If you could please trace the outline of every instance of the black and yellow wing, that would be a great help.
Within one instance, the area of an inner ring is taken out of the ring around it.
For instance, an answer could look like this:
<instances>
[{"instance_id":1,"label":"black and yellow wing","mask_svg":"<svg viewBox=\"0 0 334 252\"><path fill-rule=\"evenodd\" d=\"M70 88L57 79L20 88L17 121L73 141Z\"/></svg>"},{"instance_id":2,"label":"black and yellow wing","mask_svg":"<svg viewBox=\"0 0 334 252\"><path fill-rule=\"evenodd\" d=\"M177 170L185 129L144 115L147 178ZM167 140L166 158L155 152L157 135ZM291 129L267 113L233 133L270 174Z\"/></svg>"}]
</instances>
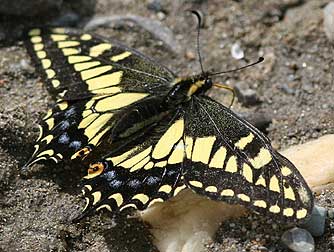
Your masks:
<instances>
[{"instance_id":1,"label":"black and yellow wing","mask_svg":"<svg viewBox=\"0 0 334 252\"><path fill-rule=\"evenodd\" d=\"M94 210L107 209L114 212L128 208L132 208L142 210L157 202L162 202L175 195L187 187L182 183L182 165L185 154L184 150L183 133L185 126L183 111L174 111L166 116L150 129L142 136L127 145L126 147L119 150L114 150L112 154L106 156L99 162L92 164L88 170L88 175L84 177L83 183L84 187L83 192L87 203L83 213L77 220L82 218Z\"/></svg>"},{"instance_id":2,"label":"black and yellow wing","mask_svg":"<svg viewBox=\"0 0 334 252\"><path fill-rule=\"evenodd\" d=\"M303 221L312 213L313 201L312 193L304 180L294 165L272 148L268 139L252 125L236 116L231 110L205 96L194 97L186 110L184 140L186 148L186 156L183 166L184 183L195 192L215 200L220 200L234 204L242 204L254 211L268 215L273 215L289 221Z\"/></svg>"},{"instance_id":3,"label":"black and yellow wing","mask_svg":"<svg viewBox=\"0 0 334 252\"><path fill-rule=\"evenodd\" d=\"M166 94L174 77L170 71L135 51L115 42L109 42L100 37L89 34L82 34L70 29L58 28L46 29L33 29L29 31L29 37L25 43L38 71L43 77L50 92L57 100L56 106L50 110L43 120L39 137L35 146L35 152L26 165L26 167L40 160L52 159L57 162L63 159L69 159L79 150L88 145L92 148L100 143L102 138L111 130L117 119L122 117L123 112L138 102L152 97Z\"/></svg>"}]
</instances>

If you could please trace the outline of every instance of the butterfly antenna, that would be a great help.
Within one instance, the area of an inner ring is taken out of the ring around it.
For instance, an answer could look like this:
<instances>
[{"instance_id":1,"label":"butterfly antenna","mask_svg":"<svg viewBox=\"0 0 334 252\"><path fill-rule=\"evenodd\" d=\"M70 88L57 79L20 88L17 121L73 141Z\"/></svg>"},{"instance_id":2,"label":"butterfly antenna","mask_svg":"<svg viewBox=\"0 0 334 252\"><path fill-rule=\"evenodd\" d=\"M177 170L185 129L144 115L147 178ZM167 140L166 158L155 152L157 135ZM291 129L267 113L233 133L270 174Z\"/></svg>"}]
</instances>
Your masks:
<instances>
[{"instance_id":1,"label":"butterfly antenna","mask_svg":"<svg viewBox=\"0 0 334 252\"><path fill-rule=\"evenodd\" d=\"M263 61L264 59L263 57L259 57L259 59L255 62L248 64L239 68L234 69L225 71L218 72L214 73L210 73L209 76L219 75L222 74L232 72L238 71L244 69L255 65Z\"/></svg>"},{"instance_id":2,"label":"butterfly antenna","mask_svg":"<svg viewBox=\"0 0 334 252\"><path fill-rule=\"evenodd\" d=\"M191 13L196 16L198 21L197 32L197 52L201 69L201 70L204 75L204 71L203 67L201 54L200 47L200 32L202 24L202 20L201 15L197 10L191 10Z\"/></svg>"}]
</instances>

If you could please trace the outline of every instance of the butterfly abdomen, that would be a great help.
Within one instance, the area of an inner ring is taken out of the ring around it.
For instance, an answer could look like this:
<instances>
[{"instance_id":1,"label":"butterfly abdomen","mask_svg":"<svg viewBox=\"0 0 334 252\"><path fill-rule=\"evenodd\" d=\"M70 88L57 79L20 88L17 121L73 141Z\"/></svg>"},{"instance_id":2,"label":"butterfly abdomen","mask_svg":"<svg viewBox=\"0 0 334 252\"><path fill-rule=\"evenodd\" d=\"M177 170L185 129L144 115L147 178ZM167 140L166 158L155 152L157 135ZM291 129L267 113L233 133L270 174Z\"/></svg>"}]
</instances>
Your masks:
<instances>
[{"instance_id":1,"label":"butterfly abdomen","mask_svg":"<svg viewBox=\"0 0 334 252\"><path fill-rule=\"evenodd\" d=\"M123 114L113 127L111 134L111 138L115 140L126 138L147 127L159 121L168 114L169 109L164 102L164 97L153 97L141 102L140 104L136 104L128 109Z\"/></svg>"}]
</instances>

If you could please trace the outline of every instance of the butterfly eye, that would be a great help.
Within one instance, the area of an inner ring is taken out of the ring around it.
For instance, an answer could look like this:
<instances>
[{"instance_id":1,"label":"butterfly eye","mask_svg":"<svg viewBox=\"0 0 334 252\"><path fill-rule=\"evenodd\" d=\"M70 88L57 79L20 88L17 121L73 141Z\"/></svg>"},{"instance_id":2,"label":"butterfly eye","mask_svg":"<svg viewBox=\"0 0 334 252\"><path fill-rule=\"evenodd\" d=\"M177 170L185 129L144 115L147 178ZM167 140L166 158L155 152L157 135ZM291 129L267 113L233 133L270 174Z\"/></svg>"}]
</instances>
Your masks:
<instances>
[{"instance_id":1,"label":"butterfly eye","mask_svg":"<svg viewBox=\"0 0 334 252\"><path fill-rule=\"evenodd\" d=\"M210 79L206 79L205 82L205 86L208 86L206 87L211 88L213 84L212 80Z\"/></svg>"},{"instance_id":2,"label":"butterfly eye","mask_svg":"<svg viewBox=\"0 0 334 252\"><path fill-rule=\"evenodd\" d=\"M101 174L104 170L105 166L103 163L99 162L97 163L91 164L89 168L88 169L88 175L92 175L97 176Z\"/></svg>"}]
</instances>

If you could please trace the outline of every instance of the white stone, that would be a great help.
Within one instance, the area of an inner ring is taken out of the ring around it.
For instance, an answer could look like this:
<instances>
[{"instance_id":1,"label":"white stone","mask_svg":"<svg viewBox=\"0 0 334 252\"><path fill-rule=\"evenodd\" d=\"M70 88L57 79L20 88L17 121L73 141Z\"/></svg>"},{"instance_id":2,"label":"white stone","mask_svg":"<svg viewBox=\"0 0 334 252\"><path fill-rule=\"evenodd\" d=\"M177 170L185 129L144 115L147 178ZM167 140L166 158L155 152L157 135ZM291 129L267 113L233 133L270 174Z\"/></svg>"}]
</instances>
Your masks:
<instances>
[{"instance_id":1,"label":"white stone","mask_svg":"<svg viewBox=\"0 0 334 252\"><path fill-rule=\"evenodd\" d=\"M323 11L324 13L324 29L326 34L329 39L329 40L334 41L334 2L331 2L327 4Z\"/></svg>"},{"instance_id":2,"label":"white stone","mask_svg":"<svg viewBox=\"0 0 334 252\"><path fill-rule=\"evenodd\" d=\"M231 48L231 53L232 57L239 60L240 59L244 58L244 51L241 49L240 44L236 43L234 43Z\"/></svg>"},{"instance_id":3,"label":"white stone","mask_svg":"<svg viewBox=\"0 0 334 252\"><path fill-rule=\"evenodd\" d=\"M295 252L313 252L315 248L314 240L312 236L307 230L295 227L291 229L284 232L281 238L282 242L291 250Z\"/></svg>"},{"instance_id":4,"label":"white stone","mask_svg":"<svg viewBox=\"0 0 334 252\"><path fill-rule=\"evenodd\" d=\"M158 248L160 252L197 252L204 251L206 244L211 241L216 231L223 221L230 218L242 216L246 212L244 208L240 206L227 204L223 202L213 201L198 195L189 190L184 190L175 197L168 201L163 203L158 203L141 213L142 219L152 225L151 231L155 240L155 244Z\"/></svg>"},{"instance_id":5,"label":"white stone","mask_svg":"<svg viewBox=\"0 0 334 252\"><path fill-rule=\"evenodd\" d=\"M293 146L286 150L281 153L290 160L298 169L302 175L313 191L318 192L326 188L334 186L334 134L326 135L315 140L313 140L301 145Z\"/></svg>"}]
</instances>

